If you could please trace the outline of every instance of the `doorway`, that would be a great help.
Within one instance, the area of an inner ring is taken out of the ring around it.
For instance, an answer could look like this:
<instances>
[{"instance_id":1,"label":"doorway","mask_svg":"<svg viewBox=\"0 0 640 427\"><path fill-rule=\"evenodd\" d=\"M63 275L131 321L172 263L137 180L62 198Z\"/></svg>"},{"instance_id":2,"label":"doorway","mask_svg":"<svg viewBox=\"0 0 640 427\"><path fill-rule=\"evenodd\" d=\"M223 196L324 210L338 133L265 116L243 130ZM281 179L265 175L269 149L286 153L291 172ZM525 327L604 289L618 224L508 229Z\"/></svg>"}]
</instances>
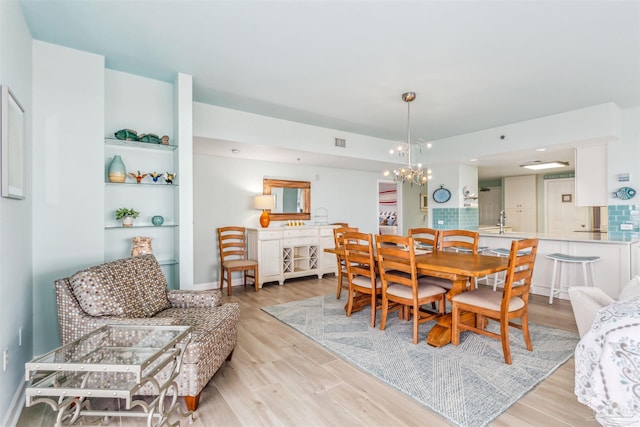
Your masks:
<instances>
[{"instance_id":1,"label":"doorway","mask_svg":"<svg viewBox=\"0 0 640 427\"><path fill-rule=\"evenodd\" d=\"M397 235L401 225L400 223L401 219L399 207L399 196L397 183L393 181L386 181L378 180L378 233L382 235L392 234L393 235Z\"/></svg>"}]
</instances>

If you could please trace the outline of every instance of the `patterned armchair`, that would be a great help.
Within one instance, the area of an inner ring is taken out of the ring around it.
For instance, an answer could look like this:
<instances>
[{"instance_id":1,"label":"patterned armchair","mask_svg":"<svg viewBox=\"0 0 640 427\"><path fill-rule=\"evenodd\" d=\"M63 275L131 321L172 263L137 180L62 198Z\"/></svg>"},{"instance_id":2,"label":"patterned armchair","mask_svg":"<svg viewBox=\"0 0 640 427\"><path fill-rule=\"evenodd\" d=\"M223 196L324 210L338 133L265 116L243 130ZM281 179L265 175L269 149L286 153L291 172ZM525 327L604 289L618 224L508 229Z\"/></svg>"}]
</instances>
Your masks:
<instances>
[{"instance_id":1,"label":"patterned armchair","mask_svg":"<svg viewBox=\"0 0 640 427\"><path fill-rule=\"evenodd\" d=\"M238 303L221 304L221 294L219 290L194 291L168 290L166 280L157 261L152 254L138 257L122 259L89 268L55 282L58 318L61 338L64 345L105 324L165 325L170 324L189 325L194 327L192 339L185 352L178 380L178 395L183 396L190 411L197 409L201 392L225 360L230 360L237 341L237 324L239 316ZM152 387L143 387L140 394L154 394Z\"/></svg>"}]
</instances>

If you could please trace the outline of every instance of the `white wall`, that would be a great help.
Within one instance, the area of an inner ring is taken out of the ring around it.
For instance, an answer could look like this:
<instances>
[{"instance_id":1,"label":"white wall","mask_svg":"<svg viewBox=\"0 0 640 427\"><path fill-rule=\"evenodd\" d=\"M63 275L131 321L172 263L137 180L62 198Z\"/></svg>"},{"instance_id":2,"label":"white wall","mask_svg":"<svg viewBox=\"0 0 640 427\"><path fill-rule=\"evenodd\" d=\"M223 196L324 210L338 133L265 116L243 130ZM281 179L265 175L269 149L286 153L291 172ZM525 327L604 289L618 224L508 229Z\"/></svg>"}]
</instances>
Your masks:
<instances>
[{"instance_id":1,"label":"white wall","mask_svg":"<svg viewBox=\"0 0 640 427\"><path fill-rule=\"evenodd\" d=\"M25 110L26 128L26 199L22 200L0 198L0 355L7 348L9 353L9 365L6 372L0 372L0 425L12 425L23 403L19 391L24 383L24 363L31 359L33 330L32 324L33 314L32 300L33 296L32 279L32 211L34 194L31 177L33 150L31 124L33 114L32 93L32 77L31 36L24 19L18 1L0 1L0 84L9 86ZM18 330L22 328L22 347L18 341Z\"/></svg>"},{"instance_id":2,"label":"white wall","mask_svg":"<svg viewBox=\"0 0 640 427\"><path fill-rule=\"evenodd\" d=\"M213 156L199 153L200 142L196 142L194 149L194 280L196 284L203 285L218 281L219 256L217 248L217 228L222 226L237 225L253 228L259 228L260 211L253 209L253 196L262 194L262 181L264 177L311 181L311 207L312 221L315 210L321 207L328 209L329 222L346 222L358 226L363 232L376 233L378 216L377 195L377 181L381 174L377 173L249 160ZM281 227L284 222L272 221L269 227Z\"/></svg>"},{"instance_id":3,"label":"white wall","mask_svg":"<svg viewBox=\"0 0 640 427\"><path fill-rule=\"evenodd\" d=\"M104 57L39 41L33 41L34 158L33 189L34 226L33 231L35 237L33 255L34 291L34 354L41 354L60 344L57 320L54 280L68 276L83 268L104 261L104 231L104 112Z\"/></svg>"}]
</instances>

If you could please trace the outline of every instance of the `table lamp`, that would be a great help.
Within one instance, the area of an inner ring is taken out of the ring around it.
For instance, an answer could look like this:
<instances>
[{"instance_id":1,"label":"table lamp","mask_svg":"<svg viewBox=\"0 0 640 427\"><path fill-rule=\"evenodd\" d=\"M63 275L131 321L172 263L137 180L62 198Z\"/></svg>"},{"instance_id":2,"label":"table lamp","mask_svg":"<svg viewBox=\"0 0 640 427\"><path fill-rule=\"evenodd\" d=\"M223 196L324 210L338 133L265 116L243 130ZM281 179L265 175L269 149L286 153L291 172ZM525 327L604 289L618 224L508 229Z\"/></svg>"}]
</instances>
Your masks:
<instances>
[{"instance_id":1,"label":"table lamp","mask_svg":"<svg viewBox=\"0 0 640 427\"><path fill-rule=\"evenodd\" d=\"M273 195L259 195L254 197L254 205L255 209L259 209L263 210L263 211L260 217L260 223L263 228L269 227L270 219L269 213L267 210L273 209L275 206L275 200Z\"/></svg>"}]
</instances>

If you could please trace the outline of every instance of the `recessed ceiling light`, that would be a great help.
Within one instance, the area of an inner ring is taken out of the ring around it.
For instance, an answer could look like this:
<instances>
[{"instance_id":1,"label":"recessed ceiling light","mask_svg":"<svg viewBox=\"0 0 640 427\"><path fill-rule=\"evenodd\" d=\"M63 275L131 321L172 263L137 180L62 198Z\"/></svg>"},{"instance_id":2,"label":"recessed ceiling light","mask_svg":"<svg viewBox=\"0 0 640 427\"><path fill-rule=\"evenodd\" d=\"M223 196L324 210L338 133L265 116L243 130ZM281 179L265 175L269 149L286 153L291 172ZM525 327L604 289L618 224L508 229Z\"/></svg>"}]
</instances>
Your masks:
<instances>
[{"instance_id":1,"label":"recessed ceiling light","mask_svg":"<svg viewBox=\"0 0 640 427\"><path fill-rule=\"evenodd\" d=\"M477 162L478 159L477 158L473 158L468 161L472 162Z\"/></svg>"},{"instance_id":2,"label":"recessed ceiling light","mask_svg":"<svg viewBox=\"0 0 640 427\"><path fill-rule=\"evenodd\" d=\"M534 161L519 165L521 167L533 170L540 170L544 169L557 168L569 166L569 162L556 161L546 162L538 161Z\"/></svg>"},{"instance_id":3,"label":"recessed ceiling light","mask_svg":"<svg viewBox=\"0 0 640 427\"><path fill-rule=\"evenodd\" d=\"M539 148L535 150L538 152L542 152L546 151L546 148Z\"/></svg>"}]
</instances>

